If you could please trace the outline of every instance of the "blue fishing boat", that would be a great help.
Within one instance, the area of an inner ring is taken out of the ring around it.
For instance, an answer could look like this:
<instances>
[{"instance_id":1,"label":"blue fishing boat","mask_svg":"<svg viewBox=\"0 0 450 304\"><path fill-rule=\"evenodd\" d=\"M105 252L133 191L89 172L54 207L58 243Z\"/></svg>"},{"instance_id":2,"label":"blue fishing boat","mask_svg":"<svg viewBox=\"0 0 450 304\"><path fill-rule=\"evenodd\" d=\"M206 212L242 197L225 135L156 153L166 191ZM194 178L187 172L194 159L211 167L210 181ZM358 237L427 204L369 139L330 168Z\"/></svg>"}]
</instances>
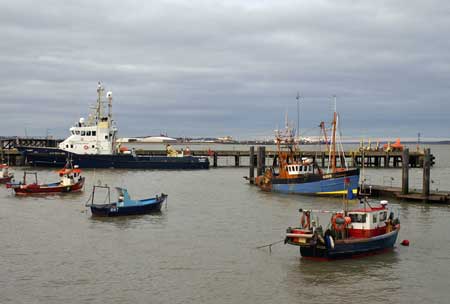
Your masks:
<instances>
[{"instance_id":1,"label":"blue fishing boat","mask_svg":"<svg viewBox=\"0 0 450 304\"><path fill-rule=\"evenodd\" d=\"M91 196L91 202L85 205L90 208L93 216L115 216L130 215L145 214L155 212L160 212L162 205L167 198L167 195L163 193L152 198L137 200L132 200L126 188L114 187L118 195L117 201L111 203L111 192L109 186L105 185L106 186L94 186ZM106 189L107 195L104 203L94 203L95 193L98 188Z\"/></svg>"},{"instance_id":2,"label":"blue fishing boat","mask_svg":"<svg viewBox=\"0 0 450 304\"><path fill-rule=\"evenodd\" d=\"M301 153L297 145L293 128L289 126L286 117L286 126L284 130L276 131L277 156L272 167L267 169L262 175L256 177L255 184L264 191L313 195L343 195L347 194L349 188L353 190L353 194L357 194L358 189L360 172L358 168L349 168L345 160L342 144L337 144L336 130L338 129L338 115L335 111L331 128L332 127L331 143L329 144L324 121L320 124L324 137L325 142L327 146L329 163L328 168L324 169L320 168L315 159L300 157ZM341 166L337 167L337 159L339 159Z\"/></svg>"},{"instance_id":3,"label":"blue fishing boat","mask_svg":"<svg viewBox=\"0 0 450 304\"><path fill-rule=\"evenodd\" d=\"M394 218L394 212L389 210L387 201L381 201L379 206L372 206L365 200L363 200L364 207L346 211L308 210L304 210L300 209L301 215L301 226L296 228L288 227L286 234L285 243L300 247L300 253L302 257L311 258L327 259L348 258L373 254L392 249L396 241L400 228L400 224L398 216ZM319 218L313 218L313 214L319 214L321 213L331 213L329 228L324 231L321 225L318 224Z\"/></svg>"}]
</instances>

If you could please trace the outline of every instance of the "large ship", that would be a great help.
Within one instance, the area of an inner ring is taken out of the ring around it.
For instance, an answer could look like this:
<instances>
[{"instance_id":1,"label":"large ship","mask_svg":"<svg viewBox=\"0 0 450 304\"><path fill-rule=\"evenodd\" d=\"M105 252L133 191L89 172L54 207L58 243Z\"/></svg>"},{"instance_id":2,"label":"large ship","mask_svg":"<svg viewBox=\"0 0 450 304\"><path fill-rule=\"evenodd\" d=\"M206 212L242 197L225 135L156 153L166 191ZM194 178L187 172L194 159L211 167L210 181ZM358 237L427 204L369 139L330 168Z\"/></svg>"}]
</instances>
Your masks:
<instances>
[{"instance_id":1,"label":"large ship","mask_svg":"<svg viewBox=\"0 0 450 304\"><path fill-rule=\"evenodd\" d=\"M60 167L64 166L69 158L74 166L75 164L81 168L124 168L147 169L209 169L209 159L206 157L198 157L187 155L175 155L171 153L166 156L144 156L136 155L133 150L130 151L117 142L117 129L112 118L112 92L106 92L106 101L103 86L99 83L97 89L97 102L87 120L80 118L78 122L70 129L70 136L59 144L59 148L19 147L28 164L35 166Z\"/></svg>"}]
</instances>

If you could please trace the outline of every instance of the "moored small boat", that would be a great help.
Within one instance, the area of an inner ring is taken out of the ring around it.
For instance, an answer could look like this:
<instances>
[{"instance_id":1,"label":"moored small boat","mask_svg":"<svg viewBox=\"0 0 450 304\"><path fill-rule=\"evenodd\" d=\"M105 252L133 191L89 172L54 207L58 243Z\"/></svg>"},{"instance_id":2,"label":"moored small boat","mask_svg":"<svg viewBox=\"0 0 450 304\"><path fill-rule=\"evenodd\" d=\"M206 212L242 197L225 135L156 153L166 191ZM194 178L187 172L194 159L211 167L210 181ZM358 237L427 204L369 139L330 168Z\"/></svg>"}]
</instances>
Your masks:
<instances>
[{"instance_id":1,"label":"moored small boat","mask_svg":"<svg viewBox=\"0 0 450 304\"><path fill-rule=\"evenodd\" d=\"M14 176L14 174L9 172L9 166L5 164L0 164L0 183L7 183L11 181Z\"/></svg>"},{"instance_id":2,"label":"moored small boat","mask_svg":"<svg viewBox=\"0 0 450 304\"><path fill-rule=\"evenodd\" d=\"M10 188L14 190L16 195L39 194L64 193L74 192L81 191L84 184L85 178L81 176L81 170L78 168L66 168L66 167L58 171L60 177L60 181L58 182L46 184L38 184L37 172L29 172L25 171L22 182L16 183L8 183L6 188ZM27 183L27 176L34 176L34 182L30 183Z\"/></svg>"},{"instance_id":3,"label":"moored small boat","mask_svg":"<svg viewBox=\"0 0 450 304\"><path fill-rule=\"evenodd\" d=\"M130 215L145 214L155 212L160 212L162 205L167 198L167 194L161 193L161 195L150 198L138 200L132 200L126 188L114 187L118 194L118 198L116 202L111 202L111 192L109 186L105 185L106 186L94 186L92 191L90 203L85 205L90 208L93 216L115 216ZM100 188L107 189L107 197L106 199L107 203L94 203L95 191Z\"/></svg>"},{"instance_id":4,"label":"moored small boat","mask_svg":"<svg viewBox=\"0 0 450 304\"><path fill-rule=\"evenodd\" d=\"M387 201L381 201L381 206L373 207L365 200L364 207L348 211L340 211L336 212L321 210L304 210L300 209L301 214L301 226L296 228L288 227L286 234L285 243L300 247L300 253L302 257L313 258L323 258L327 259L348 258L376 253L393 248L397 238L400 228L400 223L398 217L394 218L394 213L387 208ZM323 231L322 226L318 225L318 220L312 221L311 219L314 213L331 213L330 228Z\"/></svg>"}]
</instances>

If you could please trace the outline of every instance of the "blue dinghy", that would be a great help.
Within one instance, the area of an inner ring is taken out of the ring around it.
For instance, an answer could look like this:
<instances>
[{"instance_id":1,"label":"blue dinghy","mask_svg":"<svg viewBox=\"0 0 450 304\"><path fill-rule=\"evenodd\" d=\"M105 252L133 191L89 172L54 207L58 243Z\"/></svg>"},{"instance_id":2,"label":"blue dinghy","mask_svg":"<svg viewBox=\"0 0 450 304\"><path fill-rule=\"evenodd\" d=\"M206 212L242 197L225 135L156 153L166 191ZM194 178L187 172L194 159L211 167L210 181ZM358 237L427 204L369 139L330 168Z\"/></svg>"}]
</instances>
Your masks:
<instances>
[{"instance_id":1,"label":"blue dinghy","mask_svg":"<svg viewBox=\"0 0 450 304\"><path fill-rule=\"evenodd\" d=\"M137 200L132 200L126 188L115 187L118 193L118 198L116 202L111 202L110 193L110 187L105 185L106 186L94 186L91 197L91 202L85 206L90 207L93 216L117 216L128 215L145 214L155 212L160 212L162 205L168 196L163 193L152 198ZM95 191L98 188L102 188L107 190L107 197L104 204L94 203Z\"/></svg>"}]
</instances>

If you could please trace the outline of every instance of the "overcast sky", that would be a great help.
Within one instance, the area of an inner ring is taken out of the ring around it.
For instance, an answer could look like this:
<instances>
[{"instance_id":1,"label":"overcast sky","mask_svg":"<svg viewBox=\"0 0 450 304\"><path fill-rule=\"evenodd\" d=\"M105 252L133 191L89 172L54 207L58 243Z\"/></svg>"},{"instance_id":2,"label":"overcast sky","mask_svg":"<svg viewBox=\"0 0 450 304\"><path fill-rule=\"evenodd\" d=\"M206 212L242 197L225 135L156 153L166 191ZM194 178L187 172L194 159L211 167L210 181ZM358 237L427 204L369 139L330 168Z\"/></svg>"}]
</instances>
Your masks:
<instances>
[{"instance_id":1,"label":"overcast sky","mask_svg":"<svg viewBox=\"0 0 450 304\"><path fill-rule=\"evenodd\" d=\"M80 117L87 117L89 106L95 102L97 81L101 80L106 88L114 93L114 116L121 136L159 135L161 131L171 136L230 136L241 138L271 137L275 128L283 125L285 112L289 111L290 119L297 123L297 90L301 95L300 129L308 135L317 135L320 121L331 121L333 107L332 95L337 95L343 134L349 137L395 138L415 138L420 131L424 139L450 137L450 3L446 1L302 1L198 0L168 1L81 1L5 1L0 1L0 135L27 135L43 136L47 133L57 137L67 136L69 127Z\"/></svg>"}]
</instances>

